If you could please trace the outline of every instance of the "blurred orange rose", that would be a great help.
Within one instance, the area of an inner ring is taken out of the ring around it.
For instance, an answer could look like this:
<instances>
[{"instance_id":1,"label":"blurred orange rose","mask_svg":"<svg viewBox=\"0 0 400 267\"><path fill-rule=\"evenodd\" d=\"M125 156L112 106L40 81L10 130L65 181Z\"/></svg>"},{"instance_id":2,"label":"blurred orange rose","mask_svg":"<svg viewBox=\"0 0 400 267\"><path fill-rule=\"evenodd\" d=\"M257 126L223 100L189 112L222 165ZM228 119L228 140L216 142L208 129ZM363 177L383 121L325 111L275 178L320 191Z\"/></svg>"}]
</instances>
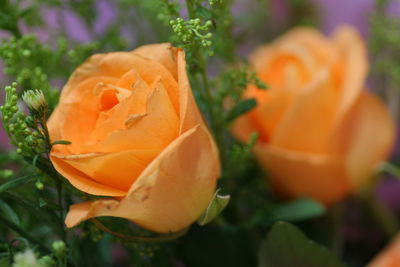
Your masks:
<instances>
[{"instance_id":1,"label":"blurred orange rose","mask_svg":"<svg viewBox=\"0 0 400 267\"><path fill-rule=\"evenodd\" d=\"M387 248L386 248L373 259L366 267L396 267L400 266L400 235L398 235Z\"/></svg>"},{"instance_id":2,"label":"blurred orange rose","mask_svg":"<svg viewBox=\"0 0 400 267\"><path fill-rule=\"evenodd\" d=\"M255 131L259 132L259 141L254 150L260 164L268 170L272 186L280 195L292 198L302 196L309 196L329 205L343 198L367 180L371 176L376 165L387 157L394 142L394 125L383 103L375 96L364 90L368 70L367 53L364 43L352 27L342 26L335 31L331 38L327 38L311 28L297 28L270 44L260 47L251 55L250 60L260 78L270 86L269 90L263 91L251 86L245 91L245 97L253 97L257 99L258 105L254 110L238 119L233 130L235 135L242 140L247 140L251 132Z\"/></svg>"},{"instance_id":3,"label":"blurred orange rose","mask_svg":"<svg viewBox=\"0 0 400 267\"><path fill-rule=\"evenodd\" d=\"M51 160L57 170L75 187L84 192L99 196L108 196L113 198L81 203L71 206L66 218L66 226L72 227L84 220L98 216L110 216L126 218L145 228L157 232L165 232L176 231L186 227L196 220L206 208L214 193L217 179L220 173L220 166L217 149L211 136L204 123L194 100L186 73L184 52L167 44L146 45L130 52L119 52L93 55L75 71L62 91L59 104L48 121L51 140L69 140L71 145L55 145L51 152Z\"/></svg>"}]
</instances>

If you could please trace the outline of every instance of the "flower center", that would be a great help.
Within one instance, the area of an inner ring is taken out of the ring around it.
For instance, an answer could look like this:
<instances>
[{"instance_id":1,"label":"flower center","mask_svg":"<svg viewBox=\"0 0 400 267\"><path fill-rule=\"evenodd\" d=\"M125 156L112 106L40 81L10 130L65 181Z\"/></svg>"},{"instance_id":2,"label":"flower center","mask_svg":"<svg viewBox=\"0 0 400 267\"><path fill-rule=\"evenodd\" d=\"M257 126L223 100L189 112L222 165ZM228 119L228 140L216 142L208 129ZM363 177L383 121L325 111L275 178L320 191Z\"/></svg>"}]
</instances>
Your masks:
<instances>
[{"instance_id":1,"label":"flower center","mask_svg":"<svg viewBox=\"0 0 400 267\"><path fill-rule=\"evenodd\" d=\"M95 86L94 90L94 94L98 96L99 100L99 107L100 111L105 111L109 110L131 94L131 91L124 88L117 87L111 84L105 84L101 82Z\"/></svg>"}]
</instances>

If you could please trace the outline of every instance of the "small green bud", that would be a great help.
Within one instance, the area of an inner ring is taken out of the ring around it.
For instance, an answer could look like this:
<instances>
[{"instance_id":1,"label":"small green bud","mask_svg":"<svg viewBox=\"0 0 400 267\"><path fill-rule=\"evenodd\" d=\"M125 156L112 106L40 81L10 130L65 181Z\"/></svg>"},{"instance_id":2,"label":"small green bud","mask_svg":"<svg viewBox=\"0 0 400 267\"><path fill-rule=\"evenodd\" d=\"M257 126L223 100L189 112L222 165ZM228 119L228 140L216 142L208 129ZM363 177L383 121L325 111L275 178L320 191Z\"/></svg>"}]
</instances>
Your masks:
<instances>
[{"instance_id":1,"label":"small green bud","mask_svg":"<svg viewBox=\"0 0 400 267\"><path fill-rule=\"evenodd\" d=\"M36 188L39 190L43 190L44 189L44 185L39 179L35 184Z\"/></svg>"},{"instance_id":2,"label":"small green bud","mask_svg":"<svg viewBox=\"0 0 400 267\"><path fill-rule=\"evenodd\" d=\"M25 49L25 50L22 51L22 55L26 57L30 56L31 54L30 50Z\"/></svg>"},{"instance_id":3,"label":"small green bud","mask_svg":"<svg viewBox=\"0 0 400 267\"><path fill-rule=\"evenodd\" d=\"M8 179L12 177L14 173L12 170L8 169L3 169L5 170L0 170L0 178L4 179Z\"/></svg>"},{"instance_id":4,"label":"small green bud","mask_svg":"<svg viewBox=\"0 0 400 267\"><path fill-rule=\"evenodd\" d=\"M40 265L41 263L41 265L46 267L55 266L55 264L56 264L54 260L51 256L47 255L42 257L38 260L38 261Z\"/></svg>"},{"instance_id":5,"label":"small green bud","mask_svg":"<svg viewBox=\"0 0 400 267\"><path fill-rule=\"evenodd\" d=\"M65 242L61 240L60 240L52 243L52 248L54 252L54 253L57 257L61 257L65 256L67 252L67 248Z\"/></svg>"}]
</instances>

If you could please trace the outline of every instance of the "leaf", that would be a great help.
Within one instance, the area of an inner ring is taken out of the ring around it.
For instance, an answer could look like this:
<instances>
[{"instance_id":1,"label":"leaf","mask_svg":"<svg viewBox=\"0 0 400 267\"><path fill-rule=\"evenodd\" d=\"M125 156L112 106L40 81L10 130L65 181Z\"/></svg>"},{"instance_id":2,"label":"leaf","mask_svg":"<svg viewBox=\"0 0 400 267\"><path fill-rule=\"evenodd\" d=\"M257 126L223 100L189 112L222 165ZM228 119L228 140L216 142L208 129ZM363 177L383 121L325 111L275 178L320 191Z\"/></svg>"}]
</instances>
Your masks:
<instances>
[{"instance_id":1,"label":"leaf","mask_svg":"<svg viewBox=\"0 0 400 267\"><path fill-rule=\"evenodd\" d=\"M223 196L218 194L220 190L221 189L217 189L213 197L204 213L202 214L198 220L198 224L202 226L210 222L218 216L227 205L228 204L230 199L230 195L225 195Z\"/></svg>"},{"instance_id":2,"label":"leaf","mask_svg":"<svg viewBox=\"0 0 400 267\"><path fill-rule=\"evenodd\" d=\"M225 120L228 122L232 121L241 115L249 111L255 107L257 106L257 101L253 98L249 98L251 99L246 99L242 100L239 102L230 110L228 112Z\"/></svg>"},{"instance_id":3,"label":"leaf","mask_svg":"<svg viewBox=\"0 0 400 267\"><path fill-rule=\"evenodd\" d=\"M10 206L5 202L1 200L0 201L0 210L2 214L12 222L16 224L20 224L20 221L18 216Z\"/></svg>"},{"instance_id":4,"label":"leaf","mask_svg":"<svg viewBox=\"0 0 400 267\"><path fill-rule=\"evenodd\" d=\"M11 202L11 201L16 205L31 213L32 215L44 222L45 222L53 227L52 228L56 230L59 236L63 235L62 234L63 229L59 229L60 225L58 219L56 212L55 214L56 209L48 209L41 207L35 203L36 202L29 199L21 198L20 196L13 194L9 192L5 192L2 196L6 201Z\"/></svg>"},{"instance_id":5,"label":"leaf","mask_svg":"<svg viewBox=\"0 0 400 267\"><path fill-rule=\"evenodd\" d=\"M263 209L258 210L252 217L247 220L247 227L262 226L269 226L277 221L281 221L296 222L305 220L317 217L325 213L325 207L318 202L308 198L299 198L299 199L286 203L278 204L280 205L274 204L267 206Z\"/></svg>"},{"instance_id":6,"label":"leaf","mask_svg":"<svg viewBox=\"0 0 400 267\"><path fill-rule=\"evenodd\" d=\"M397 166L388 162L384 162L378 166L378 172L385 172L399 179L400 177L400 168Z\"/></svg>"},{"instance_id":7,"label":"leaf","mask_svg":"<svg viewBox=\"0 0 400 267\"><path fill-rule=\"evenodd\" d=\"M308 198L301 198L294 201L280 205L277 208L273 209L270 215L270 220L275 221L280 221L278 220L286 221L290 221L294 222L308 219L316 217L324 214L325 210L324 206L318 202Z\"/></svg>"},{"instance_id":8,"label":"leaf","mask_svg":"<svg viewBox=\"0 0 400 267\"><path fill-rule=\"evenodd\" d=\"M14 188L31 181L32 180L34 176L30 175L26 176L25 176L7 181L7 182L0 185L0 194L3 192L8 190Z\"/></svg>"},{"instance_id":9,"label":"leaf","mask_svg":"<svg viewBox=\"0 0 400 267\"><path fill-rule=\"evenodd\" d=\"M297 227L285 222L278 222L273 225L271 230L261 245L259 253L259 267L322 267L344 267L344 265L339 261L335 255L326 248L307 238Z\"/></svg>"}]
</instances>

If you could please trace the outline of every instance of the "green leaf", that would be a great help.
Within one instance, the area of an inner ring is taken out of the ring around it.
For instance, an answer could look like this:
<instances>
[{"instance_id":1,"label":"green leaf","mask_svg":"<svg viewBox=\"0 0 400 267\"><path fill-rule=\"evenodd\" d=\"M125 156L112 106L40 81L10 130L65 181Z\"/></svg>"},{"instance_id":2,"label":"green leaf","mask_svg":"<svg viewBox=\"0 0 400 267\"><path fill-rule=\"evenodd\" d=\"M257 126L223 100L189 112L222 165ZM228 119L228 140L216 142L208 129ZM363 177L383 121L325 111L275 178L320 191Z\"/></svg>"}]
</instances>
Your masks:
<instances>
[{"instance_id":1,"label":"green leaf","mask_svg":"<svg viewBox=\"0 0 400 267\"><path fill-rule=\"evenodd\" d=\"M230 199L230 195L225 195L223 196L218 194L220 190L221 189L217 189L214 195L212 200L210 201L209 205L205 211L200 217L197 222L198 222L198 224L202 226L210 222L218 216L227 205L228 204Z\"/></svg>"},{"instance_id":2,"label":"green leaf","mask_svg":"<svg viewBox=\"0 0 400 267\"><path fill-rule=\"evenodd\" d=\"M378 166L378 172L385 172L399 179L400 179L400 167L397 166L388 162L384 162Z\"/></svg>"},{"instance_id":3,"label":"green leaf","mask_svg":"<svg viewBox=\"0 0 400 267\"><path fill-rule=\"evenodd\" d=\"M259 267L322 267L344 267L344 265L339 261L335 255L326 248L307 238L297 227L285 222L276 222L262 243L259 253Z\"/></svg>"},{"instance_id":4,"label":"green leaf","mask_svg":"<svg viewBox=\"0 0 400 267\"><path fill-rule=\"evenodd\" d=\"M19 217L18 216L12 208L5 202L1 200L0 201L0 210L2 214L12 222L19 225L20 223Z\"/></svg>"},{"instance_id":5,"label":"green leaf","mask_svg":"<svg viewBox=\"0 0 400 267\"><path fill-rule=\"evenodd\" d=\"M25 176L18 178L10 180L0 185L0 194L3 192L8 190L14 188L31 181L32 180L34 176L30 175L26 176Z\"/></svg>"},{"instance_id":6,"label":"green leaf","mask_svg":"<svg viewBox=\"0 0 400 267\"><path fill-rule=\"evenodd\" d=\"M285 221L289 221L293 222L300 221L316 217L324 214L325 210L324 206L318 202L308 198L301 198L294 201L280 205L277 208L273 209L270 215L270 220L274 221L278 221L280 220Z\"/></svg>"},{"instance_id":7,"label":"green leaf","mask_svg":"<svg viewBox=\"0 0 400 267\"><path fill-rule=\"evenodd\" d=\"M241 115L249 111L255 107L257 106L257 101L253 98L249 98L251 99L246 99L242 100L235 105L231 110L229 110L226 116L226 121L228 122L232 121Z\"/></svg>"}]
</instances>

